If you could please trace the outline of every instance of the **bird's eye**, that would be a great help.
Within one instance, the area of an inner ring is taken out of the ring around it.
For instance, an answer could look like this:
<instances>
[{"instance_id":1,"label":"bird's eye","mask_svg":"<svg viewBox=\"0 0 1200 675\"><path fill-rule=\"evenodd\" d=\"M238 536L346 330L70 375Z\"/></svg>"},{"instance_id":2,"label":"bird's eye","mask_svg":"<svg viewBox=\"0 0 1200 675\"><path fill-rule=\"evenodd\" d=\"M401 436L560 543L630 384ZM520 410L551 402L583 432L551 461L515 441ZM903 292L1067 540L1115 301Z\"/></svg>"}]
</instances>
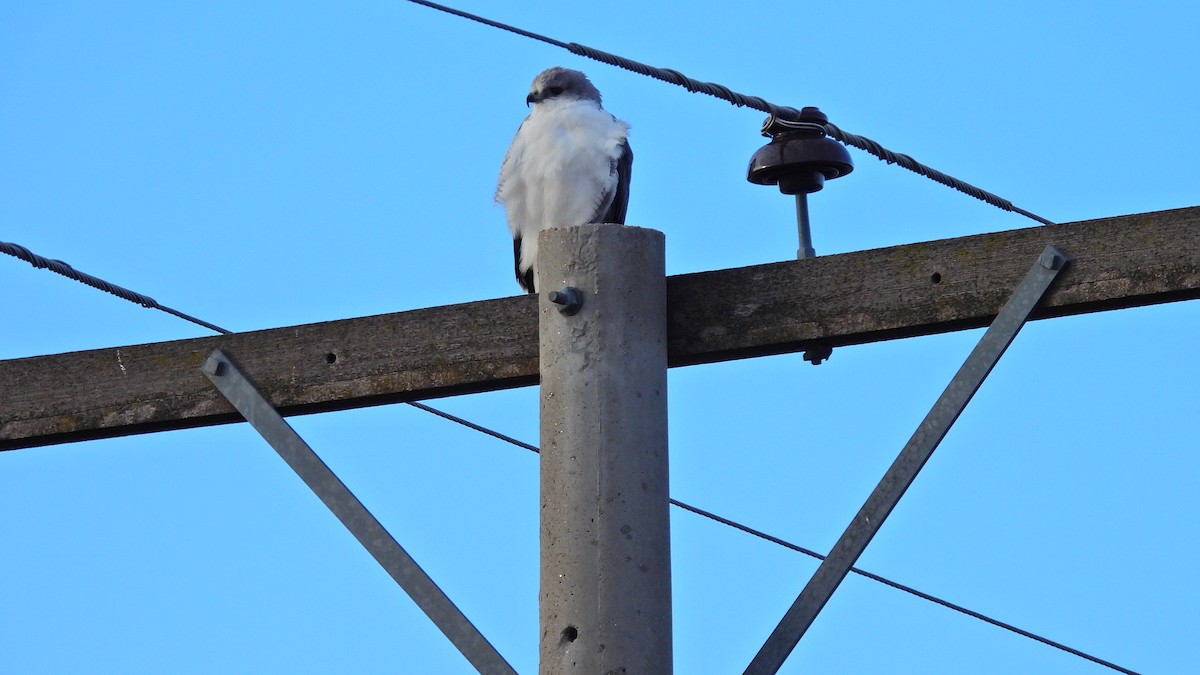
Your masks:
<instances>
[{"instance_id":1,"label":"bird's eye","mask_svg":"<svg viewBox=\"0 0 1200 675\"><path fill-rule=\"evenodd\" d=\"M545 92L546 97L554 97L558 96L563 93L564 89L558 86L553 86L546 89Z\"/></svg>"}]
</instances>

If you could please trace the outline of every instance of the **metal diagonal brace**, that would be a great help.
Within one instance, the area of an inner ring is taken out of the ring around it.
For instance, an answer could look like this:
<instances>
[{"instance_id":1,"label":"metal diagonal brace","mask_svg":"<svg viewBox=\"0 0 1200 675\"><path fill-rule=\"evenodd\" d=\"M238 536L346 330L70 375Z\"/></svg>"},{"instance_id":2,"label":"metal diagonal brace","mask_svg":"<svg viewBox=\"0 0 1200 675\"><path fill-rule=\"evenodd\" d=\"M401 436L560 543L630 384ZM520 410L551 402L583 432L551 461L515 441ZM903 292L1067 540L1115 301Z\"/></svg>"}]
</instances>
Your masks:
<instances>
[{"instance_id":1,"label":"metal diagonal brace","mask_svg":"<svg viewBox=\"0 0 1200 675\"><path fill-rule=\"evenodd\" d=\"M235 365L219 350L213 350L202 370L216 387L347 528L480 673L515 674L514 670L433 581L279 414Z\"/></svg>"},{"instance_id":2,"label":"metal diagonal brace","mask_svg":"<svg viewBox=\"0 0 1200 675\"><path fill-rule=\"evenodd\" d=\"M746 675L772 674L776 673L865 549L917 475L1027 320L1029 315L1069 259L1054 246L1047 246L981 339L821 565L746 669Z\"/></svg>"}]
</instances>

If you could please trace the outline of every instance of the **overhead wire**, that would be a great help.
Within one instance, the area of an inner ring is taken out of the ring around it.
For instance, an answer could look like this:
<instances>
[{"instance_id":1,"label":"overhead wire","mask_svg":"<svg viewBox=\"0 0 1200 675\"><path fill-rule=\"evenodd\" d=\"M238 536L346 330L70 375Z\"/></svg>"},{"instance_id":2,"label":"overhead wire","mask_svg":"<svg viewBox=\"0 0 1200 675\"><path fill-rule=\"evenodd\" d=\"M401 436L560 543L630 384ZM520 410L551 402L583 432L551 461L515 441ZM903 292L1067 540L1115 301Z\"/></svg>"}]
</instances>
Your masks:
<instances>
[{"instance_id":1,"label":"overhead wire","mask_svg":"<svg viewBox=\"0 0 1200 675\"><path fill-rule=\"evenodd\" d=\"M1133 671L1111 662L957 604L937 597L857 567L851 567L850 572L995 626L1127 675L1139 675ZM826 556L783 539L671 497L669 502L676 507L823 562ZM540 449L536 446L446 412L418 403L412 403L417 407L450 421L481 432L512 445L540 454Z\"/></svg>"},{"instance_id":2,"label":"overhead wire","mask_svg":"<svg viewBox=\"0 0 1200 675\"><path fill-rule=\"evenodd\" d=\"M0 251L27 261L36 268L47 269L144 307L163 311L223 334L232 334L229 330L166 307L147 296L79 271L62 261L49 259L33 253L23 246L9 242L0 242ZM985 622L1120 672L1132 675L1136 673L1113 663L985 615L853 566L851 572ZM670 497L670 503L674 506L819 560L824 560L825 556L811 550ZM540 454L539 447L417 401L408 401L408 405L526 450Z\"/></svg>"},{"instance_id":3,"label":"overhead wire","mask_svg":"<svg viewBox=\"0 0 1200 675\"><path fill-rule=\"evenodd\" d=\"M634 60L576 43L562 41L427 0L407 0L410 2L555 46L579 55L684 88L693 93L701 93L721 99L739 107L748 107L789 121L800 121L801 111L793 107L776 105L760 97L741 94L723 85L693 79L676 70L651 66ZM1053 225L1053 221L1016 206L1008 200L921 163L908 155L891 151L874 140L844 131L828 121L824 126L826 133L837 141L864 151L889 164L894 164L1003 210L1021 215L1046 225Z\"/></svg>"},{"instance_id":4,"label":"overhead wire","mask_svg":"<svg viewBox=\"0 0 1200 675\"><path fill-rule=\"evenodd\" d=\"M0 241L0 252L22 259L37 268L46 269L84 284L147 308L159 310L220 333L227 334L232 332L177 310L163 305L152 298L109 282L89 274L81 272L61 260L50 259L34 253L25 247L14 243Z\"/></svg>"}]
</instances>

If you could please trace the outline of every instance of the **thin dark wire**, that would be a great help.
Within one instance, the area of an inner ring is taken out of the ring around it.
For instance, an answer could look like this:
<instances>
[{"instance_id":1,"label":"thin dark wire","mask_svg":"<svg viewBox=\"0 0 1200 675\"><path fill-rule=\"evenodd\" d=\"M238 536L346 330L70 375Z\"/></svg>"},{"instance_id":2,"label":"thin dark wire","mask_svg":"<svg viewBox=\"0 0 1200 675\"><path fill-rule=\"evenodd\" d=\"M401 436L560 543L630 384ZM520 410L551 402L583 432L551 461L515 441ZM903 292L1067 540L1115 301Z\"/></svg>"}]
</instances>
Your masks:
<instances>
[{"instance_id":1,"label":"thin dark wire","mask_svg":"<svg viewBox=\"0 0 1200 675\"><path fill-rule=\"evenodd\" d=\"M46 269L92 287L145 307L162 311L220 333L227 334L232 332L202 320L161 304L150 297L111 283L97 277L79 271L63 261L46 258L30 251L26 248L14 243L0 241L0 251L28 262L36 268Z\"/></svg>"},{"instance_id":2,"label":"thin dark wire","mask_svg":"<svg viewBox=\"0 0 1200 675\"><path fill-rule=\"evenodd\" d=\"M423 0L408 0L411 2L480 23L507 31L562 48L569 49L568 45L557 40L505 24L494 21L450 7Z\"/></svg>"},{"instance_id":3,"label":"thin dark wire","mask_svg":"<svg viewBox=\"0 0 1200 675\"><path fill-rule=\"evenodd\" d=\"M1033 640L1128 675L1138 675L1136 672L1020 628L918 590L856 567L851 567L851 572L923 599ZM826 556L811 550L676 499L670 498L670 504L695 514L816 559L823 561ZM540 454L538 447L456 416L416 402L410 402L413 406L513 445Z\"/></svg>"},{"instance_id":4,"label":"thin dark wire","mask_svg":"<svg viewBox=\"0 0 1200 675\"><path fill-rule=\"evenodd\" d=\"M856 567L851 567L849 571L893 588L983 621L994 626L1007 630L1098 664L1129 675L1138 675L1136 672L1070 647L974 611ZM696 514L819 560L824 560L825 556L776 537L695 507L672 500L675 505Z\"/></svg>"},{"instance_id":5,"label":"thin dark wire","mask_svg":"<svg viewBox=\"0 0 1200 675\"><path fill-rule=\"evenodd\" d=\"M524 449L541 454L538 447L521 441L512 437L474 423L467 420L419 402L407 402L409 405L482 433Z\"/></svg>"},{"instance_id":6,"label":"thin dark wire","mask_svg":"<svg viewBox=\"0 0 1200 675\"><path fill-rule=\"evenodd\" d=\"M414 3L559 47L578 55L618 67L684 88L693 93L703 93L726 101L736 106L752 108L786 120L798 121L801 113L797 108L776 105L759 97L740 94L720 84L695 80L675 70L655 67L576 43L566 43L535 33L426 0L407 0ZM1053 225L1052 221L1015 206L1008 200L922 164L910 156L890 151L871 139L846 132L830 122L824 127L829 136L843 143L864 151L890 164L894 164L1006 211L1017 213L1046 225Z\"/></svg>"}]
</instances>

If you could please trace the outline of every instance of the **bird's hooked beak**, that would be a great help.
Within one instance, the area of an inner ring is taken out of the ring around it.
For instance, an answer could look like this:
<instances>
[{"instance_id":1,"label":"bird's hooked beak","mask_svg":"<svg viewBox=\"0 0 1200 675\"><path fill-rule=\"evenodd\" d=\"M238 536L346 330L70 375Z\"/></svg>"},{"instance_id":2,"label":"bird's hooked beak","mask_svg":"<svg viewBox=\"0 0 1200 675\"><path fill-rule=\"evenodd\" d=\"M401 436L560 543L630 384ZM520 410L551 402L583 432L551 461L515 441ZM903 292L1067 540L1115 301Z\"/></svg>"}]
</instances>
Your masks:
<instances>
[{"instance_id":1,"label":"bird's hooked beak","mask_svg":"<svg viewBox=\"0 0 1200 675\"><path fill-rule=\"evenodd\" d=\"M534 103L540 102L542 99L541 95L536 92L530 92L526 98L527 107Z\"/></svg>"}]
</instances>

